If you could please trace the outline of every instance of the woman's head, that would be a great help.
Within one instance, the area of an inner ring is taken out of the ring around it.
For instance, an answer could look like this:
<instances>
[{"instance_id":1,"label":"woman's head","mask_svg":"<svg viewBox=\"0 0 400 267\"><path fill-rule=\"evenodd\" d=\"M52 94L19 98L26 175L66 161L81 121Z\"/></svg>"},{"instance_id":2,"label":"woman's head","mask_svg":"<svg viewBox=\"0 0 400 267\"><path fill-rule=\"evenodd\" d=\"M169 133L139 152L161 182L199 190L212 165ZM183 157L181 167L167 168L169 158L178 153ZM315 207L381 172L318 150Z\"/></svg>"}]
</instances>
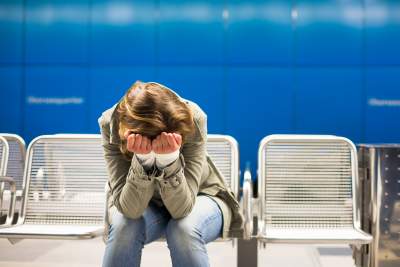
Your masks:
<instances>
[{"instance_id":1,"label":"woman's head","mask_svg":"<svg viewBox=\"0 0 400 267\"><path fill-rule=\"evenodd\" d=\"M118 106L117 109L119 120L119 133L121 141L121 151L128 156L132 156L126 149L126 142L125 133L128 131L146 136L152 140L162 132L171 132L179 133L184 141L186 137L193 133L194 128L193 115L188 106L173 92L167 88L157 83L144 83L137 80L129 89Z\"/></svg>"}]
</instances>

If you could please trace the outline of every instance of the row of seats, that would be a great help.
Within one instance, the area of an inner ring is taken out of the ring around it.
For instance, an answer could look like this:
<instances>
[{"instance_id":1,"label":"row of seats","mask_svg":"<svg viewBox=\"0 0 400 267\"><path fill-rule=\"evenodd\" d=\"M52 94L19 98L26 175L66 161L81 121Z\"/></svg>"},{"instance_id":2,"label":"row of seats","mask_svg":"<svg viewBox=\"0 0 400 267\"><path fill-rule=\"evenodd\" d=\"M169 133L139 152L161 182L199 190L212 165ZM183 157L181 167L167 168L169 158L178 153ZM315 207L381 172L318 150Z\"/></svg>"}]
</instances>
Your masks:
<instances>
[{"instance_id":1,"label":"row of seats","mask_svg":"<svg viewBox=\"0 0 400 267\"><path fill-rule=\"evenodd\" d=\"M359 246L371 242L372 236L361 231L359 209L357 201L358 187L358 173L356 148L351 141L345 138L333 136L301 135L273 135L265 137L260 143L258 154L258 198L253 198L253 187L250 170L244 170L244 186L240 189L239 151L238 144L232 136L208 134L207 152L241 203L245 220L244 239L257 238L261 243L270 242L297 243L341 243ZM47 239L82 239L100 236L104 229L104 222L107 215L105 186L108 176L103 156L100 135L59 134L39 136L32 141L25 152L25 145L21 137L10 134L0 134L0 196L3 219L0 226L0 237L7 238L13 243L19 240L28 238ZM257 229L253 229L253 217L257 218Z\"/></svg>"}]
</instances>

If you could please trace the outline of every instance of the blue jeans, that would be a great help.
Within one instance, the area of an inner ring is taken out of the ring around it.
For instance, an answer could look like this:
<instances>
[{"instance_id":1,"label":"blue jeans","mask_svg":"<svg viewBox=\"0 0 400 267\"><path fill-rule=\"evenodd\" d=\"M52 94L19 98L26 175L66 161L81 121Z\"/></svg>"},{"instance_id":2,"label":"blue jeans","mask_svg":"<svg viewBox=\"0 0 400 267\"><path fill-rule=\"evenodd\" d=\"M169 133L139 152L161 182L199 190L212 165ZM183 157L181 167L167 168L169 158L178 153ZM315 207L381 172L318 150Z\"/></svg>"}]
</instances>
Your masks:
<instances>
[{"instance_id":1,"label":"blue jeans","mask_svg":"<svg viewBox=\"0 0 400 267\"><path fill-rule=\"evenodd\" d=\"M220 237L222 233L223 220L221 211L216 202L209 197L203 195L197 197L193 209L189 215L180 219L172 219L170 215L165 207L159 207L151 202L145 211L142 217L137 219L130 219L118 212L113 213L112 224L109 231L109 235L103 260L103 267L119 267L126 266L133 267L140 266L141 256L144 245L165 236L169 248L173 266L176 267L198 267L209 266L209 262L206 248L206 244Z\"/></svg>"}]
</instances>

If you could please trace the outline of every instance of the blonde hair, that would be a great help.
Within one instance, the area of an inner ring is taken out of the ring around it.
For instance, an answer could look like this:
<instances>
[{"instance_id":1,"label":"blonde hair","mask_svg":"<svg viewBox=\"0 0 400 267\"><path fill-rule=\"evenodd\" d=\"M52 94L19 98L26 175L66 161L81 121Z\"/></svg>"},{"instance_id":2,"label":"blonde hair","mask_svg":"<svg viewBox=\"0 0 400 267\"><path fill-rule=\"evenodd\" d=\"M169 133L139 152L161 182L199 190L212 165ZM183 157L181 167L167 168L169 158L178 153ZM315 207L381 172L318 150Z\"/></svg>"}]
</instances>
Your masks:
<instances>
[{"instance_id":1,"label":"blonde hair","mask_svg":"<svg viewBox=\"0 0 400 267\"><path fill-rule=\"evenodd\" d=\"M123 154L128 158L132 158L132 153L127 150L126 143L125 132L129 131L133 133L138 133L147 137L153 139L162 132L174 132L182 135L182 144L188 136L193 133L194 129L193 115L190 109L174 92L163 86L157 83L144 83L137 80L129 89L118 106L117 109L119 120L119 135L121 140L120 149Z\"/></svg>"}]
</instances>

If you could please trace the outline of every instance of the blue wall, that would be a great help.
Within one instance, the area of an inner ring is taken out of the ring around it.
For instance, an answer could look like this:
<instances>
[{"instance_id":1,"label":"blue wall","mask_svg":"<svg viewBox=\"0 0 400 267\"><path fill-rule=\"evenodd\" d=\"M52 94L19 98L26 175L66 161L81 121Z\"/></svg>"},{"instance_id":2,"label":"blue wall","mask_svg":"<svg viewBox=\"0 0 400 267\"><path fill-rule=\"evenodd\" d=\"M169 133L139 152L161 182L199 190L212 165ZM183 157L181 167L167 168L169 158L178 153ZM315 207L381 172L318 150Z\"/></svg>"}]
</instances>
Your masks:
<instances>
[{"instance_id":1,"label":"blue wall","mask_svg":"<svg viewBox=\"0 0 400 267\"><path fill-rule=\"evenodd\" d=\"M13 132L21 135L28 141L40 134L64 132L71 133L98 133L97 119L103 110L115 103L135 80L157 81L173 88L184 97L196 101L209 115L209 133L231 134L240 142L242 168L247 160L251 160L253 171L256 166L257 146L262 137L274 133L317 133L343 135L357 142L400 142L400 126L397 122L400 114L400 2L393 0L359 0L333 1L299 0L295 1L261 0L246 1L232 0L154 0L130 1L118 0L75 0L71 1L51 0L1 0L0 6L0 132Z\"/></svg>"}]
</instances>

